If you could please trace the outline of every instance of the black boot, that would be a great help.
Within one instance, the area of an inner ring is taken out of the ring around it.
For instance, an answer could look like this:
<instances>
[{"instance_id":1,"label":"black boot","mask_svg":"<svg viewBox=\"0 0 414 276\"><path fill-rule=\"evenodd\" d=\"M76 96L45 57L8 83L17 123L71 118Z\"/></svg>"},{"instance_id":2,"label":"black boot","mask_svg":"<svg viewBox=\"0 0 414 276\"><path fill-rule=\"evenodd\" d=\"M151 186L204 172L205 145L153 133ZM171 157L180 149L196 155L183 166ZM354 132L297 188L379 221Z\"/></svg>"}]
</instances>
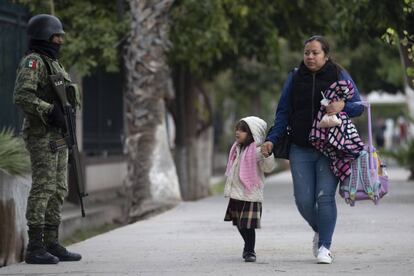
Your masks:
<instances>
[{"instance_id":1,"label":"black boot","mask_svg":"<svg viewBox=\"0 0 414 276\"><path fill-rule=\"evenodd\" d=\"M238 230L244 241L245 242L243 251L242 256L242 257L244 260L248 252L247 247L247 243L246 245L247 240L246 235L246 229L244 229L237 227Z\"/></svg>"},{"instance_id":2,"label":"black boot","mask_svg":"<svg viewBox=\"0 0 414 276\"><path fill-rule=\"evenodd\" d=\"M248 253L247 249L245 248L247 247L244 247L242 255L242 258L245 259Z\"/></svg>"},{"instance_id":3,"label":"black boot","mask_svg":"<svg viewBox=\"0 0 414 276\"><path fill-rule=\"evenodd\" d=\"M256 260L256 254L254 249L255 247L255 229L244 229L245 231L246 242L243 257L246 263L247 262L255 262Z\"/></svg>"},{"instance_id":4,"label":"black boot","mask_svg":"<svg viewBox=\"0 0 414 276\"><path fill-rule=\"evenodd\" d=\"M30 227L28 232L29 238L29 243L27 247L27 251L25 257L25 262L29 264L57 264L59 261L59 259L46 251L43 241L43 227Z\"/></svg>"},{"instance_id":5,"label":"black boot","mask_svg":"<svg viewBox=\"0 0 414 276\"><path fill-rule=\"evenodd\" d=\"M66 248L59 244L58 239L58 229L59 227L55 225L45 225L44 233L45 237L45 239L44 237L47 252L48 252L55 256L60 260L58 261L77 261L81 260L81 255L77 253L69 252Z\"/></svg>"},{"instance_id":6,"label":"black boot","mask_svg":"<svg viewBox=\"0 0 414 276\"><path fill-rule=\"evenodd\" d=\"M245 261L246 262L256 262L256 254L253 250L253 252L251 251L249 252L247 252L245 258L244 257Z\"/></svg>"}]
</instances>

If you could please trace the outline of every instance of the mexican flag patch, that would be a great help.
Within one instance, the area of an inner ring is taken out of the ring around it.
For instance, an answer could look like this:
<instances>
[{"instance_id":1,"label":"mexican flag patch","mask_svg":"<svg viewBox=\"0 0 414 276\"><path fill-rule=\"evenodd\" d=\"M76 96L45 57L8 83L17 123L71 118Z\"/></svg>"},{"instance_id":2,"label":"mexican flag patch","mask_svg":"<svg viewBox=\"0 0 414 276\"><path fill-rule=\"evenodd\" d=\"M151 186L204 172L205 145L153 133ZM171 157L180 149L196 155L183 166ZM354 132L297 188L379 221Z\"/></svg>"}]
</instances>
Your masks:
<instances>
[{"instance_id":1,"label":"mexican flag patch","mask_svg":"<svg viewBox=\"0 0 414 276\"><path fill-rule=\"evenodd\" d=\"M31 59L30 61L29 59L27 66L32 69L36 69L37 65L37 60L33 59Z\"/></svg>"}]
</instances>

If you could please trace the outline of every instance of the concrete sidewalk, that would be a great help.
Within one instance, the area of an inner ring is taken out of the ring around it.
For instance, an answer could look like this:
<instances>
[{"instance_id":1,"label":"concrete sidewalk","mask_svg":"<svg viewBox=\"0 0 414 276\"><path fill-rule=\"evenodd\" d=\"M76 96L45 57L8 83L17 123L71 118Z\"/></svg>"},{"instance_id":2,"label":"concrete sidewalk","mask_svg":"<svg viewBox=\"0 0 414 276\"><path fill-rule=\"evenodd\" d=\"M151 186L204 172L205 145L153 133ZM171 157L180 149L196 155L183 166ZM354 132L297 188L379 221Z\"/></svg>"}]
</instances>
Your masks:
<instances>
[{"instance_id":1,"label":"concrete sidewalk","mask_svg":"<svg viewBox=\"0 0 414 276\"><path fill-rule=\"evenodd\" d=\"M257 263L244 263L241 257L243 242L236 229L228 222L222 222L228 200L218 196L194 202L186 202L169 211L155 217L118 229L71 246L70 249L83 254L83 260L75 263L61 263L49 266L18 264L0 269L0 275L204 275L208 274L215 275L336 275L340 274L367 275L414 275L414 183L405 181L408 175L407 171L394 169L389 171L392 181L390 194L382 200L377 207L370 202L358 202L356 207L350 208L338 197L338 219L332 249L335 259L332 265L317 265L312 254L312 232L298 213L294 204L290 173L284 172L268 178L265 190L266 197L263 212L262 229L257 231L256 251L258 256Z\"/></svg>"}]
</instances>

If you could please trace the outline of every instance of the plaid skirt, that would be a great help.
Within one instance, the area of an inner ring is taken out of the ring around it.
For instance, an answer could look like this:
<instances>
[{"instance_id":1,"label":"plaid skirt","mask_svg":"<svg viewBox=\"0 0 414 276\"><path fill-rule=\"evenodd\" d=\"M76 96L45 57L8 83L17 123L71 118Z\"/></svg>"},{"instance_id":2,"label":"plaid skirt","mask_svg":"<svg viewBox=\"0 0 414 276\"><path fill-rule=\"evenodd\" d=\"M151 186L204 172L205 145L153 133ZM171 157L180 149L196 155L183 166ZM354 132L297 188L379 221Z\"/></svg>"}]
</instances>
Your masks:
<instances>
[{"instance_id":1,"label":"plaid skirt","mask_svg":"<svg viewBox=\"0 0 414 276\"><path fill-rule=\"evenodd\" d=\"M262 202L254 202L242 201L230 198L229 202L225 216L224 221L232 221L235 226L242 229L249 229L260 228L260 223L262 212Z\"/></svg>"}]
</instances>

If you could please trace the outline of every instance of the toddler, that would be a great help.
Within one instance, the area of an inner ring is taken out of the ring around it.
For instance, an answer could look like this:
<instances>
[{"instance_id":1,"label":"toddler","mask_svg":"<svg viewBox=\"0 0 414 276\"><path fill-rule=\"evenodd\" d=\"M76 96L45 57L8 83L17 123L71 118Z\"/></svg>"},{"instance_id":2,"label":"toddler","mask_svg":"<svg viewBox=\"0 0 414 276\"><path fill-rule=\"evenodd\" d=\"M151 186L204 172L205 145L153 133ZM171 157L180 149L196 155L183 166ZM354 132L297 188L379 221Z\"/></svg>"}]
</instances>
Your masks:
<instances>
[{"instance_id":1,"label":"toddler","mask_svg":"<svg viewBox=\"0 0 414 276\"><path fill-rule=\"evenodd\" d=\"M227 221L232 221L240 233L244 241L244 248L242 256L246 262L256 262L255 243L255 229L260 227L260 223L262 210L264 179L264 174L273 170L276 164L272 154L266 157L261 154L260 147L266 136L267 123L263 120L254 116L242 118L236 125L235 130L235 141L230 151L226 171L227 180L225 185L224 196L230 198L224 220Z\"/></svg>"}]
</instances>

